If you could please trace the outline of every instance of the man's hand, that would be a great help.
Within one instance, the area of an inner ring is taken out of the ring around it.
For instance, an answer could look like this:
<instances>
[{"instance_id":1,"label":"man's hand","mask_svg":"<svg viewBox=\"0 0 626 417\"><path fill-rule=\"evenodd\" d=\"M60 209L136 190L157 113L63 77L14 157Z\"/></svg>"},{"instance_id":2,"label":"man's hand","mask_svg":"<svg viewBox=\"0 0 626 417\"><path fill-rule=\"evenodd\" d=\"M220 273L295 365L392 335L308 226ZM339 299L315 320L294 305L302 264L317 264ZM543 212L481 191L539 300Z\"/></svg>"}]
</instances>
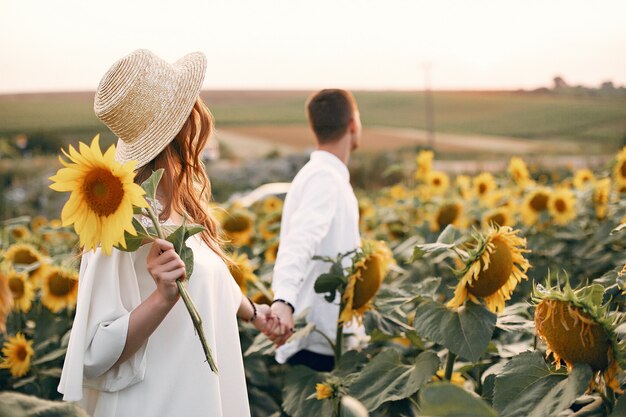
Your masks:
<instances>
[{"instance_id":1,"label":"man's hand","mask_svg":"<svg viewBox=\"0 0 626 417\"><path fill-rule=\"evenodd\" d=\"M271 310L275 318L268 323L263 333L278 347L284 344L293 333L294 322L291 307L283 302L278 302L271 305Z\"/></svg>"},{"instance_id":2,"label":"man's hand","mask_svg":"<svg viewBox=\"0 0 626 417\"><path fill-rule=\"evenodd\" d=\"M252 323L258 331L265 333L266 327L271 325L273 321L277 321L273 314L269 306L265 304L255 304L257 312L256 319Z\"/></svg>"}]
</instances>

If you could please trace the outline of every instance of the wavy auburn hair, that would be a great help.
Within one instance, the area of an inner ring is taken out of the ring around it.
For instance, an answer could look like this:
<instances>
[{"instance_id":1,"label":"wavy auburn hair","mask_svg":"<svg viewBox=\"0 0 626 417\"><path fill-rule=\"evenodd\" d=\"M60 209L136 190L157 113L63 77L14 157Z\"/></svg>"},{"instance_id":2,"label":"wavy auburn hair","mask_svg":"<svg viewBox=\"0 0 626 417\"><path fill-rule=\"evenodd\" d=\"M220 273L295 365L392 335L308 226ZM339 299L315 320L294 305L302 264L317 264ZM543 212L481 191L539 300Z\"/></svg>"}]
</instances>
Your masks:
<instances>
[{"instance_id":1,"label":"wavy auburn hair","mask_svg":"<svg viewBox=\"0 0 626 417\"><path fill-rule=\"evenodd\" d=\"M159 217L162 221L168 219L173 211L184 215L191 222L204 226L205 230L200 235L203 241L227 263L228 259L222 250L217 223L210 215L208 211L211 198L211 185L201 158L201 154L213 131L213 116L199 97L188 118L177 135L157 157L137 170L135 182L140 184L148 178L156 170L163 168L164 173L159 186L163 193L163 209Z\"/></svg>"}]
</instances>

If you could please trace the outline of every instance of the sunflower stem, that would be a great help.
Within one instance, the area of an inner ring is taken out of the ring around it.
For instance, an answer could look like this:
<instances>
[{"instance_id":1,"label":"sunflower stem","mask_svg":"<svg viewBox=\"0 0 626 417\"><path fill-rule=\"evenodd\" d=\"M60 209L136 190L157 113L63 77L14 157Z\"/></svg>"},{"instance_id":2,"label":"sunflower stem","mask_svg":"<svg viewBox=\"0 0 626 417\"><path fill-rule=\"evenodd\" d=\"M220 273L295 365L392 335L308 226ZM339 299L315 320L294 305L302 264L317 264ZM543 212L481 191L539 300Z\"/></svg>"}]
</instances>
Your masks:
<instances>
[{"instance_id":1,"label":"sunflower stem","mask_svg":"<svg viewBox=\"0 0 626 417\"><path fill-rule=\"evenodd\" d=\"M217 374L218 373L218 369L213 357L212 353L205 336L202 324L202 320L193 302L185 285L181 279L177 279L176 282L179 293L186 307L199 338L207 361L212 371ZM157 234L160 239L165 239L165 237L157 216L152 207L148 206L146 210L155 228Z\"/></svg>"},{"instance_id":2,"label":"sunflower stem","mask_svg":"<svg viewBox=\"0 0 626 417\"><path fill-rule=\"evenodd\" d=\"M339 313L339 317L337 323L337 327L335 343L334 347L335 359L335 368L337 367L340 359L342 355L343 339L343 322L340 320L341 314L344 308L344 304L343 299L340 303Z\"/></svg>"},{"instance_id":3,"label":"sunflower stem","mask_svg":"<svg viewBox=\"0 0 626 417\"><path fill-rule=\"evenodd\" d=\"M455 362L457 355L449 351L448 353L446 366L444 378L449 381L451 380L452 375Z\"/></svg>"}]
</instances>

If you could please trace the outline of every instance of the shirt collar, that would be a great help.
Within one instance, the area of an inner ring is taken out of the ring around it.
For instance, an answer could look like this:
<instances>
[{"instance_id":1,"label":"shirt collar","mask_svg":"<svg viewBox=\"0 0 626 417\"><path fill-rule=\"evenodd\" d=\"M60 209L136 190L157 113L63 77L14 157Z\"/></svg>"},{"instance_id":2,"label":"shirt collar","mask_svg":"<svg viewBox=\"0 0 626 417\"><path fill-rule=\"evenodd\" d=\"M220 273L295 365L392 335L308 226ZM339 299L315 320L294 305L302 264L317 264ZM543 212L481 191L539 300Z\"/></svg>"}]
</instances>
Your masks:
<instances>
[{"instance_id":1,"label":"shirt collar","mask_svg":"<svg viewBox=\"0 0 626 417\"><path fill-rule=\"evenodd\" d=\"M336 171L344 178L349 181L350 177L349 171L346 165L335 155L327 151L321 150L316 150L311 153L310 159L319 163L322 163L333 168Z\"/></svg>"}]
</instances>

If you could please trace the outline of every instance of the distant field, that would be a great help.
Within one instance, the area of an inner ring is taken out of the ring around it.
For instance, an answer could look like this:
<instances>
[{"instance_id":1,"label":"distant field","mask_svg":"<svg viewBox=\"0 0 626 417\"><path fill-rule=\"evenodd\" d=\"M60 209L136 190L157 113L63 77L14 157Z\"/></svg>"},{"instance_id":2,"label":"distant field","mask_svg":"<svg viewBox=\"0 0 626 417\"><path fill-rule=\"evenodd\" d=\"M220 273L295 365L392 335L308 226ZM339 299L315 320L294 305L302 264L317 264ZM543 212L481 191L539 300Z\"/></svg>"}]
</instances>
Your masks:
<instances>
[{"instance_id":1,"label":"distant field","mask_svg":"<svg viewBox=\"0 0 626 417\"><path fill-rule=\"evenodd\" d=\"M594 152L615 150L626 138L626 99L556 97L549 95L507 92L435 92L434 97L435 121L436 130L443 133L475 135L494 135L512 138L537 139L559 142L566 141L593 145ZM36 133L53 134L73 141L88 138L98 132L103 133L106 141L112 141L113 137L92 113L93 92L60 94L0 95L0 137L21 133L32 134ZM304 91L204 91L202 96L215 115L218 128L231 129L245 128L247 134L254 133L254 128L265 129L262 136L267 137L267 126L305 125L304 103L309 93ZM356 92L364 127L385 127L419 129L425 129L424 96L422 92Z\"/></svg>"}]
</instances>

